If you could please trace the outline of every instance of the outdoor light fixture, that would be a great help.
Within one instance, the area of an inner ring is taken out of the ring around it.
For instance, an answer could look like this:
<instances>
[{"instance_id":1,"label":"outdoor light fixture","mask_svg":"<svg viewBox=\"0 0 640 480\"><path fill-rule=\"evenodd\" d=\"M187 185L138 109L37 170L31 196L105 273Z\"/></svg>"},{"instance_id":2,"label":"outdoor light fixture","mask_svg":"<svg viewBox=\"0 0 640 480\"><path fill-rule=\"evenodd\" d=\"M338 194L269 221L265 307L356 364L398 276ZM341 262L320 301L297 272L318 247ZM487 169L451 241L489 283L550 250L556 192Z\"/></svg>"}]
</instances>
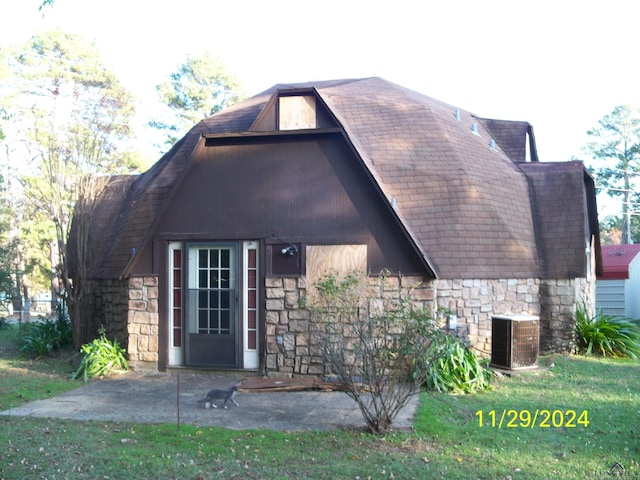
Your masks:
<instances>
[{"instance_id":1,"label":"outdoor light fixture","mask_svg":"<svg viewBox=\"0 0 640 480\"><path fill-rule=\"evenodd\" d=\"M452 314L448 315L448 325L450 330L454 330L457 329L457 315L455 314Z\"/></svg>"},{"instance_id":2,"label":"outdoor light fixture","mask_svg":"<svg viewBox=\"0 0 640 480\"><path fill-rule=\"evenodd\" d=\"M296 246L292 244L290 244L290 245L282 249L281 252L284 255L292 256L296 254L298 251Z\"/></svg>"}]
</instances>

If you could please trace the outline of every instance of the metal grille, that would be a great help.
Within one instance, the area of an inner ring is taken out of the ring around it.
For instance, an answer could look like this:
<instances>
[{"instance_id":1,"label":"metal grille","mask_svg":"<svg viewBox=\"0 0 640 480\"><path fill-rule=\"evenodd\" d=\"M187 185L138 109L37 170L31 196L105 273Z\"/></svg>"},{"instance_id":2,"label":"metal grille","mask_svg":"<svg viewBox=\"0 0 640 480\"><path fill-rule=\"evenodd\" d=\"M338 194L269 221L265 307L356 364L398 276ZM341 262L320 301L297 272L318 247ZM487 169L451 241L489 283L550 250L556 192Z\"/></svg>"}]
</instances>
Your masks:
<instances>
[{"instance_id":1,"label":"metal grille","mask_svg":"<svg viewBox=\"0 0 640 480\"><path fill-rule=\"evenodd\" d=\"M492 345L491 366L509 369L536 367L539 351L539 317L509 317L493 316L492 321Z\"/></svg>"}]
</instances>

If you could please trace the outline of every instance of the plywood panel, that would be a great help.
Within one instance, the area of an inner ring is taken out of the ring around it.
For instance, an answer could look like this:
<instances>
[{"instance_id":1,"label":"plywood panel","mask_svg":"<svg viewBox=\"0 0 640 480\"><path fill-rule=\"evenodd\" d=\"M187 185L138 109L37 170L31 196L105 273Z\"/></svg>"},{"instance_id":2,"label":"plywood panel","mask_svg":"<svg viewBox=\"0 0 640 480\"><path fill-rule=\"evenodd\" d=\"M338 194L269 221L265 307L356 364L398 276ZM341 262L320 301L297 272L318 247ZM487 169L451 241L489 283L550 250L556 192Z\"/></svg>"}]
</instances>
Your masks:
<instances>
[{"instance_id":1,"label":"plywood panel","mask_svg":"<svg viewBox=\"0 0 640 480\"><path fill-rule=\"evenodd\" d=\"M324 275L331 272L344 273L355 271L367 272L367 245L306 245L306 275L310 289Z\"/></svg>"},{"instance_id":2,"label":"plywood panel","mask_svg":"<svg viewBox=\"0 0 640 480\"><path fill-rule=\"evenodd\" d=\"M316 128L316 114L315 97L309 96L289 96L280 98L279 113L279 130L305 129Z\"/></svg>"}]
</instances>

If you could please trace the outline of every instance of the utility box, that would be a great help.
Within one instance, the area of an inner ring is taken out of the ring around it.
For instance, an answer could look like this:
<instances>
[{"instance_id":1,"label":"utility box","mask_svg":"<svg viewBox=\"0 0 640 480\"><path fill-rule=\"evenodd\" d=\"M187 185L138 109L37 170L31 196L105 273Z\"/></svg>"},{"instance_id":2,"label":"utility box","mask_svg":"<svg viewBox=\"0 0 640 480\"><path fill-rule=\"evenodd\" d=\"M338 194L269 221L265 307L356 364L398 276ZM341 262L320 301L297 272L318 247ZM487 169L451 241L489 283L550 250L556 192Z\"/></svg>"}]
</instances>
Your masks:
<instances>
[{"instance_id":1,"label":"utility box","mask_svg":"<svg viewBox=\"0 0 640 480\"><path fill-rule=\"evenodd\" d=\"M491 367L514 370L516 369L535 368L538 362L539 350L540 322L538 316L524 315L493 315L492 320L492 328Z\"/></svg>"}]
</instances>

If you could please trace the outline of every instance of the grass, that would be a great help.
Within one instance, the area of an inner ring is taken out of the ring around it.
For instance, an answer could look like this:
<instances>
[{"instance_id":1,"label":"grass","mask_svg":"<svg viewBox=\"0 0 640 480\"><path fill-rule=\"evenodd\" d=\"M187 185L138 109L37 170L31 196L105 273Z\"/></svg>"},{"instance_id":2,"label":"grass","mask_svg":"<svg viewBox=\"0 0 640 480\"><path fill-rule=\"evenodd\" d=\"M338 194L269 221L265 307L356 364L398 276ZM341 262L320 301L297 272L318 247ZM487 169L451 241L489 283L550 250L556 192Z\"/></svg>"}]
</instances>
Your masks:
<instances>
[{"instance_id":1,"label":"grass","mask_svg":"<svg viewBox=\"0 0 640 480\"><path fill-rule=\"evenodd\" d=\"M37 359L22 356L19 350L18 343L20 332L19 326L14 324L0 330L0 411L17 406L29 401L47 398L77 387L82 384L68 381L69 376L81 359L71 348L55 351L50 357Z\"/></svg>"},{"instance_id":2,"label":"grass","mask_svg":"<svg viewBox=\"0 0 640 480\"><path fill-rule=\"evenodd\" d=\"M559 356L541 360L554 365L546 370L497 379L492 391L466 396L423 393L413 432L396 432L381 436L352 431L297 433L260 430L237 431L214 427L151 425L111 422L94 422L0 416L0 478L41 479L199 479L238 478L299 479L310 478L361 479L463 478L484 479L586 479L609 478L609 470L616 462L625 467L624 477L640 479L640 361ZM501 411L533 411L537 409L588 411L589 426L548 428L498 427ZM0 390L4 391L15 375L22 385L20 392L42 391L43 380L37 388L29 386L30 378L42 375L52 384L65 384L69 389L83 384L66 380L71 369L65 362L51 369L22 360L1 358L0 363ZM2 393L0 399L3 405L27 402L27 393L18 398ZM0 356L5 357L8 351L3 345L5 332L0 330ZM490 412L496 411L496 426L492 427ZM23 368L38 375L22 376ZM483 425L479 423L478 411L483 411ZM52 386L49 395L56 394Z\"/></svg>"}]
</instances>

